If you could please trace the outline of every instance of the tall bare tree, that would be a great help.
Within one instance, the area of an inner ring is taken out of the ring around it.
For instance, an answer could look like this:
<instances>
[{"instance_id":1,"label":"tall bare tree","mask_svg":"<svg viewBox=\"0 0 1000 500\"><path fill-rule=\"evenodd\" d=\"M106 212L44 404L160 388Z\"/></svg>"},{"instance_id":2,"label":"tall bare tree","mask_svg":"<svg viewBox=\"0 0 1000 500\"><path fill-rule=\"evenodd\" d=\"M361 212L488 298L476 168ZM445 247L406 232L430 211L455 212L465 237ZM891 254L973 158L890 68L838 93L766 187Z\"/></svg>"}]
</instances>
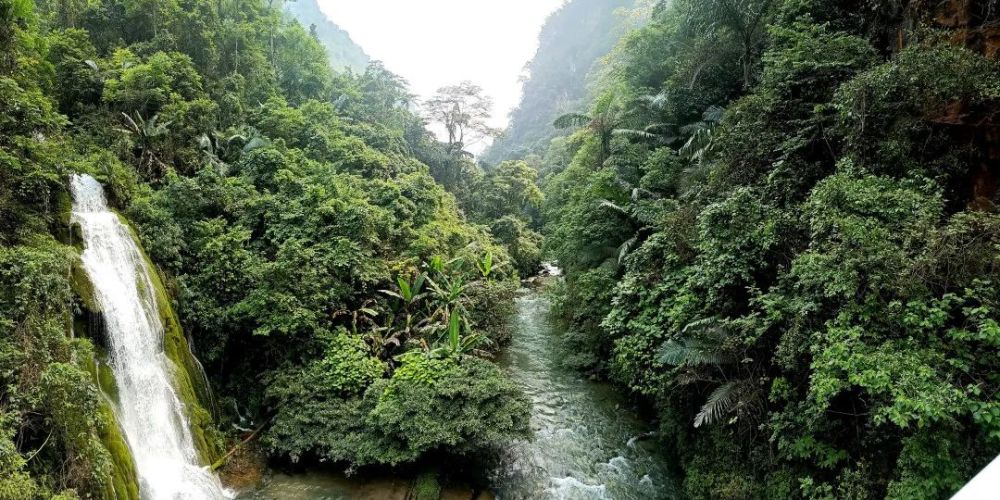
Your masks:
<instances>
[{"instance_id":1,"label":"tall bare tree","mask_svg":"<svg viewBox=\"0 0 1000 500\"><path fill-rule=\"evenodd\" d=\"M451 151L460 151L466 146L467 139L478 140L499 136L500 131L488 125L493 105L492 99L484 94L481 87L467 80L457 85L442 87L424 105L425 116L431 121L442 125L448 133L448 144Z\"/></svg>"}]
</instances>

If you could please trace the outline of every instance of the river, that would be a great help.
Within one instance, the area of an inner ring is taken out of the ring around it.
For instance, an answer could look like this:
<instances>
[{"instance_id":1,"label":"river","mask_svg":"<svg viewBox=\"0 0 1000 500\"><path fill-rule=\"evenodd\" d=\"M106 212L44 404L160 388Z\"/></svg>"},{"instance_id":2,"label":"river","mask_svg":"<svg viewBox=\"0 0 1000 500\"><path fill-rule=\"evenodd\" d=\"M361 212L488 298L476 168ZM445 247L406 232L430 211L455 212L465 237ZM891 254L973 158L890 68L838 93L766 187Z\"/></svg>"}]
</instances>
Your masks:
<instances>
[{"instance_id":1,"label":"river","mask_svg":"<svg viewBox=\"0 0 1000 500\"><path fill-rule=\"evenodd\" d=\"M534 440L516 443L505 452L491 478L493 489L499 499L597 500L670 499L674 490L664 459L657 452L655 440L643 439L653 430L638 418L634 409L612 386L592 381L561 365L562 352L558 344L557 333L548 320L550 302L543 292L525 289L518 298L512 343L498 361L523 388L533 403L532 427L536 435ZM277 475L253 497L258 499L297 500L381 499L405 498L406 481L363 481L322 474L309 474L298 476Z\"/></svg>"}]
</instances>

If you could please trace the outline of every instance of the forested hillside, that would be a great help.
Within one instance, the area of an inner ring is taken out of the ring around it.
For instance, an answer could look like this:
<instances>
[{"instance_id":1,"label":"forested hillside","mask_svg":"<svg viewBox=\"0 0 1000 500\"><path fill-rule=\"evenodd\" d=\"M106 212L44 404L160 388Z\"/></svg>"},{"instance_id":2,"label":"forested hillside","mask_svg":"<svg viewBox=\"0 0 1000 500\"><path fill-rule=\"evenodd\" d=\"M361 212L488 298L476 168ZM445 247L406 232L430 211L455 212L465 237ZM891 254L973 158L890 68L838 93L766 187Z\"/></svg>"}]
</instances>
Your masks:
<instances>
[{"instance_id":1,"label":"forested hillside","mask_svg":"<svg viewBox=\"0 0 1000 500\"><path fill-rule=\"evenodd\" d=\"M568 141L555 141L541 169L558 173L545 182L545 247L568 274L557 296L557 315L567 325L572 364L608 378L656 407L664 449L674 452L685 495L694 498L948 498L1000 451L998 350L1000 217L997 213L997 111L1000 105L996 2L879 2L863 0L677 0L658 4L649 25L628 34L614 51L594 102L558 119L554 125L575 131Z\"/></svg>"},{"instance_id":2,"label":"forested hillside","mask_svg":"<svg viewBox=\"0 0 1000 500\"><path fill-rule=\"evenodd\" d=\"M0 0L0 500L180 497L150 494L149 476L166 486L195 477L222 498L222 486L253 487L268 470L386 475L399 498L441 499L440 478L510 498L672 498L715 499L949 498L1000 452L1000 123L1000 0L572 0L549 18L510 130L479 164L465 151L465 133L488 127L488 99L474 82L445 87L424 109L450 133L446 143L429 132L403 79L368 58L308 0L292 5L266 0ZM122 313L131 313L146 326L151 355L131 362L141 378L160 365L158 398L177 406L143 434L185 438L183 468L149 467L124 421L128 391L116 342L143 334ZM129 248L127 273L93 267L93 246ZM564 277L530 280L539 289L518 291L546 258L557 262Z\"/></svg>"},{"instance_id":3,"label":"forested hillside","mask_svg":"<svg viewBox=\"0 0 1000 500\"><path fill-rule=\"evenodd\" d=\"M294 0L284 2L285 10L289 13L319 41L326 51L331 67L338 71L349 69L355 72L363 72L370 60L369 56L351 39L350 34L328 18L320 8L316 0Z\"/></svg>"},{"instance_id":4,"label":"forested hillside","mask_svg":"<svg viewBox=\"0 0 1000 500\"><path fill-rule=\"evenodd\" d=\"M107 0L84 2L0 0L0 498L137 498L140 488L129 452L111 410L117 402L101 320L105 317L80 262L79 226L70 226L70 174L88 174L98 179L121 218L131 224L162 279L152 280L163 314L167 355L178 371L178 386L205 466L245 436L274 463L392 465L475 456L528 434L528 400L487 357L504 345L519 268L531 270L537 254L512 260L507 248L517 250L525 200L538 200L532 171L517 166L483 177L469 159L439 143L409 109L410 96L401 79L374 63L356 74L334 72L320 43L270 1ZM216 398L209 397L186 347L188 342L206 372ZM496 237L482 224L505 215L507 232ZM448 173L454 193L435 181Z\"/></svg>"},{"instance_id":5,"label":"forested hillside","mask_svg":"<svg viewBox=\"0 0 1000 500\"><path fill-rule=\"evenodd\" d=\"M510 113L510 123L504 134L482 155L481 162L491 165L507 160L524 159L527 155L544 153L550 139L561 134L551 126L553 120L562 114L582 105L587 92L588 76L599 59L607 54L625 32L627 26L638 21L622 11L646 5L646 0L575 0L566 3L548 18L539 37L539 46L533 59L525 66L525 78L521 103Z\"/></svg>"}]
</instances>

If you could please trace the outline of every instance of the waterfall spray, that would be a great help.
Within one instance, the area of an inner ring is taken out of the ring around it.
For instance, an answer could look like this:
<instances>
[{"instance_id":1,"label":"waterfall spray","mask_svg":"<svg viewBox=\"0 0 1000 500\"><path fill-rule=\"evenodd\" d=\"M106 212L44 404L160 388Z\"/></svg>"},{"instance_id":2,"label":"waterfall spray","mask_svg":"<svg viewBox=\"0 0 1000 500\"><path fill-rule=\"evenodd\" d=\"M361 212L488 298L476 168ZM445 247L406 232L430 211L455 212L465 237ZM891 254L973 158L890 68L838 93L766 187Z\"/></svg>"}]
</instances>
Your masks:
<instances>
[{"instance_id":1,"label":"waterfall spray","mask_svg":"<svg viewBox=\"0 0 1000 500\"><path fill-rule=\"evenodd\" d=\"M198 500L227 498L227 494L218 478L204 467L200 466L186 411L173 385L172 364L162 349L164 330L149 268L130 231L108 206L101 185L91 176L77 175L72 178L71 188L74 200L71 220L81 226L85 248L82 257L83 266L92 283L104 315L110 364L118 389L117 415L136 462L143 499Z\"/></svg>"}]
</instances>

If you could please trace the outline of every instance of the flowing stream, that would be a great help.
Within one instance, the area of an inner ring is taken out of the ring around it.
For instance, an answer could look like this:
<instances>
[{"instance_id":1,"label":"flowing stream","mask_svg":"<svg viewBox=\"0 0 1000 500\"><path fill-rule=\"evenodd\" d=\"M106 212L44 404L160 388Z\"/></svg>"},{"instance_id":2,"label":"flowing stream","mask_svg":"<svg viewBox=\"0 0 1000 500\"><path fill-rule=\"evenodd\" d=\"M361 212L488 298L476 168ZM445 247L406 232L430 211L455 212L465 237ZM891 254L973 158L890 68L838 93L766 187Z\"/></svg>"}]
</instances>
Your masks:
<instances>
[{"instance_id":1,"label":"flowing stream","mask_svg":"<svg viewBox=\"0 0 1000 500\"><path fill-rule=\"evenodd\" d=\"M155 297L151 273L130 231L108 207L101 185L90 176L79 175L72 177L71 188L74 199L72 221L81 226L85 247L82 257L84 268L92 283L105 320L110 365L117 385L118 399L116 413L136 463L142 498L155 500L207 500L225 498L227 494L216 476L200 465L183 404L173 386L171 372L175 369L163 350L163 326Z\"/></svg>"},{"instance_id":2,"label":"flowing stream","mask_svg":"<svg viewBox=\"0 0 1000 500\"><path fill-rule=\"evenodd\" d=\"M675 498L673 483L664 459L657 452L655 440L649 438L652 429L638 418L635 411L613 387L589 380L572 370L561 366L562 351L558 345L557 331L548 323L549 301L540 291L525 290L518 299L512 343L498 361L524 389L533 402L532 424L536 440L516 443L503 456L491 479L494 492L499 500L553 499L582 500L606 499L625 500L650 500ZM316 472L298 475L277 475L264 487L249 497L258 500L334 500L361 499L406 500L407 481L394 478L372 481ZM455 491L446 493L442 498L466 500L472 496Z\"/></svg>"},{"instance_id":3,"label":"flowing stream","mask_svg":"<svg viewBox=\"0 0 1000 500\"><path fill-rule=\"evenodd\" d=\"M498 498L505 500L522 499L614 499L619 500L672 498L674 489L665 461L657 452L655 441L648 439L651 429L638 418L634 410L611 386L591 381L561 364L563 353L557 339L557 333L548 320L549 300L541 291L526 291L518 298L512 343L499 361L533 401L532 425L536 440L516 444L507 454L495 474L494 485Z\"/></svg>"}]
</instances>

